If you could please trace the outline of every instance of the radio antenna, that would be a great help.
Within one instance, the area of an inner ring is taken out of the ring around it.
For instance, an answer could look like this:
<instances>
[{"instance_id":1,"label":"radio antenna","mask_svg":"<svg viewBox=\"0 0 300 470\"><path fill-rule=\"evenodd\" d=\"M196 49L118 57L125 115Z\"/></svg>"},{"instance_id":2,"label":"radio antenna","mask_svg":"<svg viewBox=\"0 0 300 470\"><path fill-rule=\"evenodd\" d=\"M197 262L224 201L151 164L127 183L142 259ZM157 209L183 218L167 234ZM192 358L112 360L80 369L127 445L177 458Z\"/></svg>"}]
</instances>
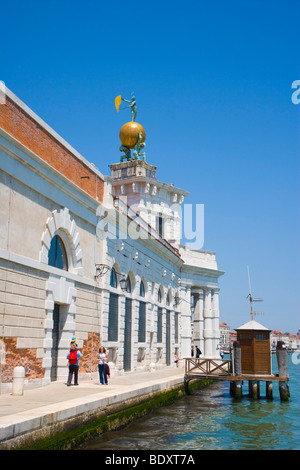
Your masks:
<instances>
[{"instance_id":1,"label":"radio antenna","mask_svg":"<svg viewBox=\"0 0 300 470\"><path fill-rule=\"evenodd\" d=\"M254 299L252 298L251 287L250 275L249 266L247 266L248 274L249 289L249 293L247 297L250 301L250 310L251 318L253 321L253 317L254 313L255 315L260 314L264 314L262 313L257 313L253 312L252 302L257 301L263 301L263 299Z\"/></svg>"}]
</instances>

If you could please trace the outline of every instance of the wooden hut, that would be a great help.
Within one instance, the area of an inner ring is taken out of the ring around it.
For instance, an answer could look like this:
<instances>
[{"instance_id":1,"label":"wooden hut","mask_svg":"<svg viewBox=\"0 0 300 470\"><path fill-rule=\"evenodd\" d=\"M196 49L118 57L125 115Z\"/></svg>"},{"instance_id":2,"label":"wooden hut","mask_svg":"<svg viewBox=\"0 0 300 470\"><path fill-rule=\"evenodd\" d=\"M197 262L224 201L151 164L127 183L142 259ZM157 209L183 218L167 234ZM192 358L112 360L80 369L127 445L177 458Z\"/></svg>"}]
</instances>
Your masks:
<instances>
[{"instance_id":1,"label":"wooden hut","mask_svg":"<svg viewBox=\"0 0 300 470\"><path fill-rule=\"evenodd\" d=\"M252 320L236 329L237 335L237 340L240 344L241 350L241 364L242 374L262 375L264 374L268 375L271 374L270 342L270 335L271 331L256 321Z\"/></svg>"}]
</instances>

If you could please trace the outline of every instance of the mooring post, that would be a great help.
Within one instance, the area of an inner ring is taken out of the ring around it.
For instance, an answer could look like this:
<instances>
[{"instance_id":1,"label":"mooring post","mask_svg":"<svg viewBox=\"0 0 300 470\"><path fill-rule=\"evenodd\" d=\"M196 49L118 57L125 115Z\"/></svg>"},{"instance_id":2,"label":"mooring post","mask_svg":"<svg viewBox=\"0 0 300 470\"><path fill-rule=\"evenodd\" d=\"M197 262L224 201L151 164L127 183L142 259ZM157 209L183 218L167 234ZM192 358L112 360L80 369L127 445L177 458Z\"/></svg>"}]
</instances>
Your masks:
<instances>
[{"instance_id":1,"label":"mooring post","mask_svg":"<svg viewBox=\"0 0 300 470\"><path fill-rule=\"evenodd\" d=\"M233 345L234 355L234 375L237 376L241 376L242 372L241 361L241 347L239 342L235 341ZM239 380L234 382L233 393L236 399L237 398L241 398L242 396L242 381Z\"/></svg>"},{"instance_id":2,"label":"mooring post","mask_svg":"<svg viewBox=\"0 0 300 470\"><path fill-rule=\"evenodd\" d=\"M287 377L287 351L284 342L280 341L278 341L276 349L277 362L278 364L279 377ZM280 398L283 402L284 401L288 400L289 396L289 388L287 382L288 381L279 381L279 386Z\"/></svg>"},{"instance_id":3,"label":"mooring post","mask_svg":"<svg viewBox=\"0 0 300 470\"><path fill-rule=\"evenodd\" d=\"M188 388L189 380L186 375L184 378L184 389L186 394L189 395L190 393L189 386Z\"/></svg>"},{"instance_id":4,"label":"mooring post","mask_svg":"<svg viewBox=\"0 0 300 470\"><path fill-rule=\"evenodd\" d=\"M260 396L260 384L258 380L250 380L249 383L249 396L254 399L258 399Z\"/></svg>"},{"instance_id":5,"label":"mooring post","mask_svg":"<svg viewBox=\"0 0 300 470\"><path fill-rule=\"evenodd\" d=\"M266 381L266 395L267 399L272 399L273 397L273 385L272 381Z\"/></svg>"}]
</instances>

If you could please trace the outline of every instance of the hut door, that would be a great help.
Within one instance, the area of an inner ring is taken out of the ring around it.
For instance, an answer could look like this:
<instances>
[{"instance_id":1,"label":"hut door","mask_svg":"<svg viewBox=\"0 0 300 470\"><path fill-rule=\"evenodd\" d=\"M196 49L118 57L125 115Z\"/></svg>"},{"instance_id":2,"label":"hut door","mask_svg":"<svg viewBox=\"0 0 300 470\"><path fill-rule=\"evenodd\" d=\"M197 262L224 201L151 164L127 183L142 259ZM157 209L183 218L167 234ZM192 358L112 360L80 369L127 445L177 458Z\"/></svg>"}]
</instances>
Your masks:
<instances>
[{"instance_id":1,"label":"hut door","mask_svg":"<svg viewBox=\"0 0 300 470\"><path fill-rule=\"evenodd\" d=\"M132 299L126 297L125 304L125 318L124 339L124 371L128 371L131 370L131 335L132 313Z\"/></svg>"},{"instance_id":2,"label":"hut door","mask_svg":"<svg viewBox=\"0 0 300 470\"><path fill-rule=\"evenodd\" d=\"M50 373L51 381L56 381L57 379L57 375L58 353L58 349L60 336L60 332L59 323L60 325L59 305L54 303L53 318L52 343L51 357L52 359L51 371Z\"/></svg>"},{"instance_id":3,"label":"hut door","mask_svg":"<svg viewBox=\"0 0 300 470\"><path fill-rule=\"evenodd\" d=\"M242 351L241 352L241 361L242 373L249 374L254 373L254 365L253 344L253 338L252 334L242 333L241 333L239 338L241 346Z\"/></svg>"}]
</instances>

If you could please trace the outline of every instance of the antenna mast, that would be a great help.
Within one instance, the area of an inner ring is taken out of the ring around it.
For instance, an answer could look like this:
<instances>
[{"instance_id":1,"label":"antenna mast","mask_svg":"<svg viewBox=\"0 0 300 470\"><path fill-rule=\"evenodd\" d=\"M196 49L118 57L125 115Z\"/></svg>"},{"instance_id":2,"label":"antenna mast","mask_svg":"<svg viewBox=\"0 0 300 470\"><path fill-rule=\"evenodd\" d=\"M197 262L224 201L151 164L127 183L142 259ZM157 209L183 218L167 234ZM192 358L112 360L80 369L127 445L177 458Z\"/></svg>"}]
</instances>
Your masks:
<instances>
[{"instance_id":1,"label":"antenna mast","mask_svg":"<svg viewBox=\"0 0 300 470\"><path fill-rule=\"evenodd\" d=\"M247 297L250 301L250 309L251 319L253 322L253 315L256 314L260 314L258 313L253 312L252 302L255 301L263 301L263 299L253 299L252 297L251 288L250 275L249 268L247 265L248 275L249 289L249 293Z\"/></svg>"}]
</instances>

